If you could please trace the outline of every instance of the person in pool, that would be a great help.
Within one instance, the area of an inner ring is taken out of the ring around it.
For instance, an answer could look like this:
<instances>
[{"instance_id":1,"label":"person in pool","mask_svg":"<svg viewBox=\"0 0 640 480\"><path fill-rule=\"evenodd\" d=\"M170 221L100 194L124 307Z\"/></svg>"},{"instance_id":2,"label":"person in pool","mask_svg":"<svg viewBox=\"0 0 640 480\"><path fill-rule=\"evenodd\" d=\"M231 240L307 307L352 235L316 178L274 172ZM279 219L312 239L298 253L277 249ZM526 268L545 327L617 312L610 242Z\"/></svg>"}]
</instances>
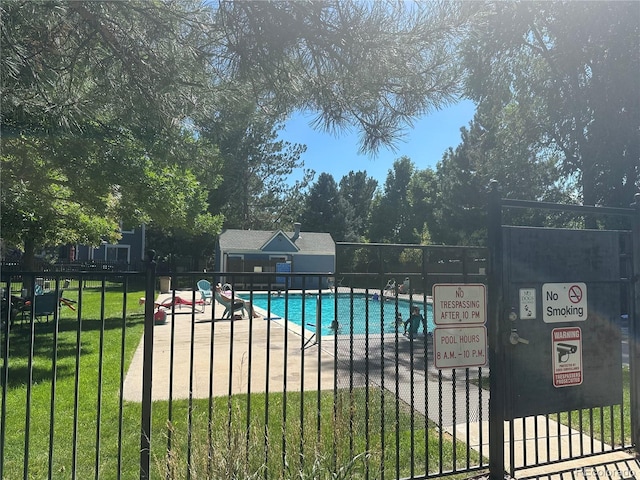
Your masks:
<instances>
[{"instance_id":1,"label":"person in pool","mask_svg":"<svg viewBox=\"0 0 640 480\"><path fill-rule=\"evenodd\" d=\"M399 328L405 325L405 323L400 312L397 312L396 315L395 326L397 330L401 329ZM406 332L406 326L405 328L405 334Z\"/></svg>"},{"instance_id":2,"label":"person in pool","mask_svg":"<svg viewBox=\"0 0 640 480\"><path fill-rule=\"evenodd\" d=\"M334 319L331 323L329 328L334 334L338 334L341 329L341 327L338 321Z\"/></svg>"},{"instance_id":3,"label":"person in pool","mask_svg":"<svg viewBox=\"0 0 640 480\"><path fill-rule=\"evenodd\" d=\"M423 333L426 331L425 321L423 317L420 312L420 308L417 306L413 306L411 309L411 314L409 318L404 322L404 335L408 334L409 337L414 337L418 335L418 331L422 323Z\"/></svg>"}]
</instances>

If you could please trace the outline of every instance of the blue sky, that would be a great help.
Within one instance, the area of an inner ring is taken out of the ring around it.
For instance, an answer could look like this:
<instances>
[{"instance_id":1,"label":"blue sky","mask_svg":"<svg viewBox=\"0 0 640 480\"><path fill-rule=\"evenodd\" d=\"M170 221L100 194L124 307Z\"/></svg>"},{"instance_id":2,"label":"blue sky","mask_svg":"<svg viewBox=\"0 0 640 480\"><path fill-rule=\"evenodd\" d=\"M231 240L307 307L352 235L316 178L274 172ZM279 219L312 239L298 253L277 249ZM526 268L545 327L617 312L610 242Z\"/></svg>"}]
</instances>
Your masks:
<instances>
[{"instance_id":1,"label":"blue sky","mask_svg":"<svg viewBox=\"0 0 640 480\"><path fill-rule=\"evenodd\" d=\"M336 182L351 171L366 171L368 176L373 177L382 186L394 161L402 156L408 156L419 169L434 168L441 159L444 152L450 147L456 147L461 141L460 128L468 125L472 118L475 110L474 104L467 100L435 112L416 121L413 129L406 132L404 139L397 142L397 151L382 148L376 156L358 154L358 133L354 131L341 133L337 136L312 129L310 125L313 119L312 115L295 114L285 125L285 129L280 132L279 138L295 143L307 144L307 150L302 156L305 166L316 171L316 178L323 172L332 174ZM300 175L294 173L292 180L298 179Z\"/></svg>"}]
</instances>

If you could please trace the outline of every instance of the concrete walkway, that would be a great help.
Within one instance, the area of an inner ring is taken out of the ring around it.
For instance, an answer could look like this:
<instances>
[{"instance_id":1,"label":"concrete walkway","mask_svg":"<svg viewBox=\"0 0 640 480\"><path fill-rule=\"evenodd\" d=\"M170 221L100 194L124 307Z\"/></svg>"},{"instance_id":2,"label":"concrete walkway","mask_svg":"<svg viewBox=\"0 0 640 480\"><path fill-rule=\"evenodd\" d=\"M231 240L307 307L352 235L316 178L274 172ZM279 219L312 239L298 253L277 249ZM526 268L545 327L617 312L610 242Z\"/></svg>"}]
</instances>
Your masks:
<instances>
[{"instance_id":1,"label":"concrete walkway","mask_svg":"<svg viewBox=\"0 0 640 480\"><path fill-rule=\"evenodd\" d=\"M305 340L301 335L301 330L290 323L286 330L281 321L265 321L266 313L256 308L259 317L231 320L222 318L224 307L214 301L212 305L206 305L203 313L201 305L176 307L174 316L168 310L166 324L155 324L154 333L152 400L194 398L204 398L249 392L282 391L286 381L288 390L312 390L333 388L333 371L322 364L333 364L333 357L322 351L320 357L301 350ZM143 338L142 338L127 373L124 384L124 400L140 402L142 397ZM192 291L176 292L176 296L191 301ZM156 302L162 302L172 297L168 294L160 296Z\"/></svg>"},{"instance_id":2,"label":"concrete walkway","mask_svg":"<svg viewBox=\"0 0 640 480\"><path fill-rule=\"evenodd\" d=\"M488 369L470 369L469 383L463 370L437 370L433 368L433 350L430 337L419 339L414 340L412 347L409 339L403 336L385 335L370 335L367 345L363 336L339 336L336 343L333 337L323 337L320 346L311 333L282 320L265 320L266 312L256 308L259 317L222 321L223 307L215 302L200 312L201 306L176 308L175 315L168 314L166 323L154 326L154 338L152 399L157 400L188 398L204 398L241 393L292 391L327 390L365 384L365 370L371 384L382 385L420 413L426 415L456 442L464 443L488 459L488 410L489 392L475 385L481 381L488 382ZM541 415L512 423L516 468L543 462L556 461L576 455L581 445L583 454L606 452L610 447ZM610 461L621 471L619 462L627 462L632 466L624 466L636 476L610 476L605 478L640 478L640 466L628 455L618 452L607 458L599 456L567 463L556 463L549 466L517 471L517 478L564 478L548 476L567 469L584 468L606 468L603 463ZM142 397L142 374L143 344L141 340L126 376L124 388L124 400L139 402ZM509 426L505 424L505 460L509 458ZM177 296L191 301L193 291L175 292ZM162 295L157 301L163 301L171 295ZM551 434L551 441L546 440L547 431ZM334 380L334 367L338 373Z\"/></svg>"}]
</instances>

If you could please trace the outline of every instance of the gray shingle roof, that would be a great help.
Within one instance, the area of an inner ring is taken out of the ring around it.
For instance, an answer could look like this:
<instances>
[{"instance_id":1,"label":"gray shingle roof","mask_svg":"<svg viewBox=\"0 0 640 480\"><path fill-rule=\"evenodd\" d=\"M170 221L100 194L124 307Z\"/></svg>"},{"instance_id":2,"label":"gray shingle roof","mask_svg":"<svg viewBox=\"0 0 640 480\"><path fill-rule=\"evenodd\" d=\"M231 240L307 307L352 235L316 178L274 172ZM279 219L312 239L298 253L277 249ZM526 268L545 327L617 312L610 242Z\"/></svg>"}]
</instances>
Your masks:
<instances>
[{"instance_id":1,"label":"gray shingle roof","mask_svg":"<svg viewBox=\"0 0 640 480\"><path fill-rule=\"evenodd\" d=\"M260 251L268 241L274 237L279 230L266 231L254 230L245 230L227 229L222 232L219 237L220 249L225 252L239 252ZM300 232L300 236L293 242L299 250L297 253L324 255L335 255L335 243L329 233L304 232ZM290 239L293 237L293 232L282 232Z\"/></svg>"}]
</instances>

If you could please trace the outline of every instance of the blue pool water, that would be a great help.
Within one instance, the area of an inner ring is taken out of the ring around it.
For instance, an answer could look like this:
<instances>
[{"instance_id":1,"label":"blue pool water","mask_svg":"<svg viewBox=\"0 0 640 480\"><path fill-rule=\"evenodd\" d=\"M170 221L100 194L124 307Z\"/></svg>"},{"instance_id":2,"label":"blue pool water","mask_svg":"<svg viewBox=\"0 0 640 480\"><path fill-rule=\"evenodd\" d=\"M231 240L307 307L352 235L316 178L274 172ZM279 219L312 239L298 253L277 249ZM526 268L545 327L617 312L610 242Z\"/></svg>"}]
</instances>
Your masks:
<instances>
[{"instance_id":1,"label":"blue pool water","mask_svg":"<svg viewBox=\"0 0 640 480\"><path fill-rule=\"evenodd\" d=\"M381 318L383 318L384 333L395 333L396 301L376 301L363 294L338 294L337 309L337 316L340 327L339 334L350 334L353 329L353 334L364 334L368 324L368 332L372 334L379 334L381 330ZM290 294L286 297L272 294L269 302L269 294L253 294L253 304L265 310L270 309L271 318L279 317L283 319L287 317L289 321L297 325L301 325L304 317L305 328L313 331L315 328L318 299L317 295ZM335 294L323 294L321 298L321 335L334 335L330 327L335 317ZM413 305L418 305L427 322L427 331L433 331L434 325L431 305L427 303L427 310L425 316L423 304L413 301ZM410 305L409 301L398 300L397 308L404 321L409 317ZM353 322L351 322L351 312L353 312ZM284 309L288 301L288 310Z\"/></svg>"}]
</instances>

